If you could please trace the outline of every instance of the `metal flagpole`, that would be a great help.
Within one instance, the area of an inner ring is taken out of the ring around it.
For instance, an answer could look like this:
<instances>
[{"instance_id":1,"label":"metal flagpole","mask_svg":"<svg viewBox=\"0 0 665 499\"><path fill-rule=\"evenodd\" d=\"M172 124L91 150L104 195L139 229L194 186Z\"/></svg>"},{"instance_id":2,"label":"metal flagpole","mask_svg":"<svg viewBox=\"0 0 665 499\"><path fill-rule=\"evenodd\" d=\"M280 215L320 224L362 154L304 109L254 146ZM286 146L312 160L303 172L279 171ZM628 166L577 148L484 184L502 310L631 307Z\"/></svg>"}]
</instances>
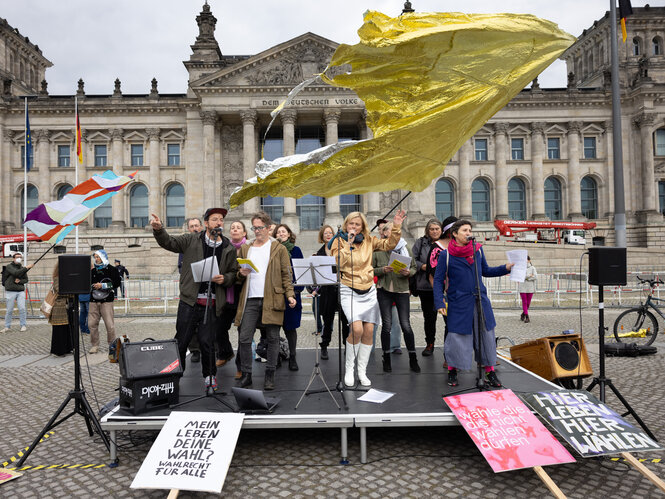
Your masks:
<instances>
[{"instance_id":1,"label":"metal flagpole","mask_svg":"<svg viewBox=\"0 0 665 499\"><path fill-rule=\"evenodd\" d=\"M82 150L82 144L80 144L79 133L78 103L78 98L79 97L75 96L75 133L76 141L75 139L77 149L76 153L75 168L75 185L78 185L78 164L79 162L78 149L80 146ZM77 224L75 227L75 253L78 254L79 252L79 227Z\"/></svg>"},{"instance_id":2,"label":"metal flagpole","mask_svg":"<svg viewBox=\"0 0 665 499\"><path fill-rule=\"evenodd\" d=\"M613 146L614 204L615 246L626 248L626 222L623 165L620 89L619 78L617 18L616 0L610 0L611 50L611 78L612 100Z\"/></svg>"},{"instance_id":3,"label":"metal flagpole","mask_svg":"<svg viewBox=\"0 0 665 499\"><path fill-rule=\"evenodd\" d=\"M27 127L28 121L28 108L27 97L24 98L24 115L25 113L24 129L24 191L23 228L24 237L23 240L23 251L24 265L27 266L28 262L27 230L25 223L25 220L27 216L27 202L28 178L27 173L28 157L29 153L28 148L28 131Z\"/></svg>"}]
</instances>

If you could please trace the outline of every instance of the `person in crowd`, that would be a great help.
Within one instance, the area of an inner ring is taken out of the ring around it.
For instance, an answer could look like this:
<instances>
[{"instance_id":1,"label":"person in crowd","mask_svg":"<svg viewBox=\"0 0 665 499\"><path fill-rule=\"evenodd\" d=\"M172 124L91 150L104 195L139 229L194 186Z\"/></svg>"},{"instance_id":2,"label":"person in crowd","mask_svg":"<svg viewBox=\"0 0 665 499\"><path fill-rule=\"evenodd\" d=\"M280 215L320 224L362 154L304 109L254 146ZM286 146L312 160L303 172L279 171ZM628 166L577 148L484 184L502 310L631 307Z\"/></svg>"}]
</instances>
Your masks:
<instances>
[{"instance_id":1,"label":"person in crowd","mask_svg":"<svg viewBox=\"0 0 665 499\"><path fill-rule=\"evenodd\" d=\"M373 266L374 274L378 277L377 286L377 300L380 308L382 325L381 334L381 344L383 352L383 372L391 372L391 331L393 324L393 306L397 311L399 321L409 356L410 369L415 372L420 372L415 347L415 338L410 322L410 309L409 278L416 274L416 265L404 239L400 239L392 251L378 250L373 253ZM410 258L410 265L397 271L389 263L393 252ZM387 223L382 226L381 239L388 239L392 232L392 223Z\"/></svg>"},{"instance_id":2,"label":"person in crowd","mask_svg":"<svg viewBox=\"0 0 665 499\"><path fill-rule=\"evenodd\" d=\"M107 341L109 348L109 359L112 355L111 344L116 340L113 303L115 297L114 290L120 286L120 278L116 267L111 265L104 249L95 251L93 255L94 263L91 272L91 284L92 288L89 306L88 325L91 335L91 346L89 353L93 354L98 352L100 343L99 328L100 319L103 319L107 334Z\"/></svg>"},{"instance_id":3,"label":"person in crowd","mask_svg":"<svg viewBox=\"0 0 665 499\"><path fill-rule=\"evenodd\" d=\"M333 256L339 255L341 276L340 292L342 308L351 325L351 331L347 340L344 383L348 386L353 386L355 382L354 367L357 358L358 378L362 386L370 386L371 382L365 373L372 348L374 326L378 324L380 313L377 300L376 289L373 282L374 274L372 264L373 251L384 251L394 249L401 237L401 226L406 214L403 210L398 210L394 217L390 238L381 240L370 235L367 221L364 214L357 212L349 213L343 222L342 233L335 236L328 244L328 249Z\"/></svg>"},{"instance_id":4,"label":"person in crowd","mask_svg":"<svg viewBox=\"0 0 665 499\"><path fill-rule=\"evenodd\" d=\"M189 345L190 359L194 364L200 362L201 356L200 348L198 338L198 334L194 331ZM198 217L188 218L186 224L188 233L197 233L201 232L203 225L201 221ZM180 274L181 272L184 253L178 253L178 270Z\"/></svg>"},{"instance_id":5,"label":"person in crowd","mask_svg":"<svg viewBox=\"0 0 665 499\"><path fill-rule=\"evenodd\" d=\"M120 288L123 298L127 297L126 296L126 284L125 280L129 278L129 273L125 266L122 265L119 259L116 258L114 262L120 276ZM116 297L119 297L118 290L116 287L115 292Z\"/></svg>"},{"instance_id":6,"label":"person in crowd","mask_svg":"<svg viewBox=\"0 0 665 499\"><path fill-rule=\"evenodd\" d=\"M296 360L297 330L300 326L302 313L301 293L304 287L294 285L294 290L296 302L295 307L290 307L286 308L284 314L283 329L289 345L289 362L288 366L290 371L297 371L299 367ZM288 225L284 224L278 224L275 229L272 235L278 241L287 249L291 263L291 268L293 268L292 259L303 259L303 254L300 248L295 245L296 237ZM294 276L294 281L297 276Z\"/></svg>"},{"instance_id":7,"label":"person in crowd","mask_svg":"<svg viewBox=\"0 0 665 499\"><path fill-rule=\"evenodd\" d=\"M444 345L448 367L448 384L455 387L458 383L458 369L471 370L473 352L484 368L485 382L494 387L500 387L501 383L494 370L496 362L496 343L494 330L496 323L486 288L480 277L496 277L508 274L514 263L509 263L495 267L489 267L480 244L475 245L476 250L474 255L472 237L472 223L466 220L458 220L451 228L452 239L447 249L441 252L435 273L433 289L435 307L443 315L447 312L443 294L447 295L449 333ZM473 265L476 266L480 285L481 305L484 318L484 324L478 320L478 312L476 305L476 272Z\"/></svg>"},{"instance_id":8,"label":"person in crowd","mask_svg":"<svg viewBox=\"0 0 665 499\"><path fill-rule=\"evenodd\" d=\"M90 298L91 296L89 292L85 294L79 294L79 324L80 330L82 334L90 334L90 330L88 324L89 306Z\"/></svg>"},{"instance_id":9,"label":"person in crowd","mask_svg":"<svg viewBox=\"0 0 665 499\"><path fill-rule=\"evenodd\" d=\"M416 263L416 291L420 301L424 322L425 338L426 346L422 353L423 356L430 356L433 354L435 341L437 313L434 307L432 286L426 275L427 258L434 242L438 240L442 232L442 227L440 222L436 219L430 219L426 225L424 235L416 240L412 248L412 253Z\"/></svg>"},{"instance_id":10,"label":"person in crowd","mask_svg":"<svg viewBox=\"0 0 665 499\"><path fill-rule=\"evenodd\" d=\"M57 297L53 306L48 322L52 327L52 332L50 353L57 356L63 356L72 352L73 348L73 339L69 324L68 311L68 296L59 294L59 263L57 261L52 274L53 286L53 290L57 293Z\"/></svg>"},{"instance_id":11,"label":"person in crowd","mask_svg":"<svg viewBox=\"0 0 665 499\"><path fill-rule=\"evenodd\" d=\"M243 387L252 386L252 356L251 345L256 328L261 324L265 327L268 345L264 385L264 390L274 390L275 386L274 376L279 352L279 331L284 322L284 311L287 303L289 308L294 308L297 304L293 287L291 265L288 252L285 246L279 242L270 238L269 227L271 223L269 215L263 211L252 215L251 228L255 235L255 239L239 248L240 258L249 259L259 271L257 273L250 268L243 267L238 270L238 280L243 283L235 323L239 328L239 337L242 375L237 385Z\"/></svg>"},{"instance_id":12,"label":"person in crowd","mask_svg":"<svg viewBox=\"0 0 665 499\"><path fill-rule=\"evenodd\" d=\"M237 270L236 251L232 244L222 233L227 210L223 208L208 208L203 217L205 230L201 232L194 231L176 236L169 235L157 215L152 214L150 223L157 243L166 250L183 254L180 282L180 298L176 321L176 336L180 357L184 370L186 366L186 354L191 338L195 333L198 337L202 358L201 367L206 389L216 390L217 384L214 340L219 326L218 320L226 303L226 290L234 284ZM192 264L213 256L217 259L219 273L211 276L204 269L202 281L196 283L192 268Z\"/></svg>"},{"instance_id":13,"label":"person in crowd","mask_svg":"<svg viewBox=\"0 0 665 499\"><path fill-rule=\"evenodd\" d=\"M525 280L518 284L518 291L520 295L522 306L521 320L525 323L530 323L529 313L529 309L532 298L536 290L537 273L535 268L531 262L530 256L527 256L527 266Z\"/></svg>"},{"instance_id":14,"label":"person in crowd","mask_svg":"<svg viewBox=\"0 0 665 499\"><path fill-rule=\"evenodd\" d=\"M391 308L392 324L390 332L390 353L402 355L401 344L401 338L402 332L399 323L397 310L394 302ZM380 240L383 237L383 228L389 222L385 219L382 218L377 220L376 225ZM375 325L373 335L373 342L376 346L376 334L380 326ZM374 279L375 286L378 280L376 273Z\"/></svg>"},{"instance_id":15,"label":"person in crowd","mask_svg":"<svg viewBox=\"0 0 665 499\"><path fill-rule=\"evenodd\" d=\"M27 324L26 320L27 316L26 307L25 286L28 281L27 273L33 266L32 264L25 266L22 265L22 254L16 251L13 255L13 260L6 267L6 271L8 276L4 284L5 288L6 307L5 322L5 327L0 332L4 333L10 331L14 306L15 302L19 311L19 317L20 331L24 333L27 329Z\"/></svg>"}]
</instances>

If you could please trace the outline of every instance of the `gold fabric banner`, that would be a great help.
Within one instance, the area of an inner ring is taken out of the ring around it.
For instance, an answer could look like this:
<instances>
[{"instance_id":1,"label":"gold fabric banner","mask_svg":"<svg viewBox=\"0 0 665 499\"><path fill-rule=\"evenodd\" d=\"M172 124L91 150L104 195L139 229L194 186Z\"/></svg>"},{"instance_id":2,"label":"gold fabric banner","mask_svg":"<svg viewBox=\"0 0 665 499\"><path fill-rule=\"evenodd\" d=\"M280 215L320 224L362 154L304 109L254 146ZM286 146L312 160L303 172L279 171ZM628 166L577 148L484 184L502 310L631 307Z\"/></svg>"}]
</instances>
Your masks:
<instances>
[{"instance_id":1,"label":"gold fabric banner","mask_svg":"<svg viewBox=\"0 0 665 499\"><path fill-rule=\"evenodd\" d=\"M328 146L306 154L259 162L257 167L258 176L249 180L231 196L230 203L233 208L256 196L276 196L299 197L309 194L326 197L398 189L421 191L443 172L446 164L462 144L570 46L576 39L552 23L530 15L438 13L414 13L392 18L371 10L365 14L365 22L359 31L360 43L352 46L340 44L329 66L349 64L352 71L330 79L322 75L323 80L334 86L350 88L364 101L368 113L367 122L374 135L372 139Z\"/></svg>"}]
</instances>

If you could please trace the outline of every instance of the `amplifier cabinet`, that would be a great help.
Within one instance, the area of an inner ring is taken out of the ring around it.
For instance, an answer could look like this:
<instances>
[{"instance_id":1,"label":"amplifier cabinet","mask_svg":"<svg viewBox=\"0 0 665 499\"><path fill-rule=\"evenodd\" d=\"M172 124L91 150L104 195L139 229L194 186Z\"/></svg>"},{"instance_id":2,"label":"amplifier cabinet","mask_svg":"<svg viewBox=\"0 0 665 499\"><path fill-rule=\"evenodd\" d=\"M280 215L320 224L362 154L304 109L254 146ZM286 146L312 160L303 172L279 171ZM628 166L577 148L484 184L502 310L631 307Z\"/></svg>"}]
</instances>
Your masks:
<instances>
[{"instance_id":1,"label":"amplifier cabinet","mask_svg":"<svg viewBox=\"0 0 665 499\"><path fill-rule=\"evenodd\" d=\"M168 375L156 377L134 380L120 379L119 394L119 399L120 407L127 410L133 414L137 415L153 409L169 407L178 403L179 397L179 375Z\"/></svg>"},{"instance_id":2,"label":"amplifier cabinet","mask_svg":"<svg viewBox=\"0 0 665 499\"><path fill-rule=\"evenodd\" d=\"M542 338L510 347L511 359L519 365L545 379L551 381L556 379L576 377L587 377L593 374L583 338L579 334L550 336Z\"/></svg>"},{"instance_id":3,"label":"amplifier cabinet","mask_svg":"<svg viewBox=\"0 0 665 499\"><path fill-rule=\"evenodd\" d=\"M123 379L129 381L162 376L182 376L183 372L176 339L169 340L134 342L122 343L119 358L119 364L120 374Z\"/></svg>"}]
</instances>

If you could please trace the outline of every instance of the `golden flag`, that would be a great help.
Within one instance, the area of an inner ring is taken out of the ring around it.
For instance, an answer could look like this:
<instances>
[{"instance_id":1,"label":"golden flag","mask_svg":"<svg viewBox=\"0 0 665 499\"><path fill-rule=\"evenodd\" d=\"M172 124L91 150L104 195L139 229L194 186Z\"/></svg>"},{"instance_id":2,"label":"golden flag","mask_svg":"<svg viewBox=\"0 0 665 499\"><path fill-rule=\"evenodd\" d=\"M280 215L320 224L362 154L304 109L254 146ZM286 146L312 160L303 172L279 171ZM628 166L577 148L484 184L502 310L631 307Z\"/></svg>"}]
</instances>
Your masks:
<instances>
[{"instance_id":1,"label":"golden flag","mask_svg":"<svg viewBox=\"0 0 665 499\"><path fill-rule=\"evenodd\" d=\"M576 40L552 23L530 15L438 13L409 13L393 19L379 12L366 12L363 26L359 29L360 43L352 46L339 45L329 66L351 65L351 71L330 79L322 75L323 80L334 86L351 88L363 100L368 114L367 123L374 133L373 139L333 144L310 153L260 162L257 166L258 176L249 180L229 198L232 208L256 196L278 196L299 197L309 194L326 197L398 189L421 191L443 172L446 164L463 143Z\"/></svg>"}]
</instances>

